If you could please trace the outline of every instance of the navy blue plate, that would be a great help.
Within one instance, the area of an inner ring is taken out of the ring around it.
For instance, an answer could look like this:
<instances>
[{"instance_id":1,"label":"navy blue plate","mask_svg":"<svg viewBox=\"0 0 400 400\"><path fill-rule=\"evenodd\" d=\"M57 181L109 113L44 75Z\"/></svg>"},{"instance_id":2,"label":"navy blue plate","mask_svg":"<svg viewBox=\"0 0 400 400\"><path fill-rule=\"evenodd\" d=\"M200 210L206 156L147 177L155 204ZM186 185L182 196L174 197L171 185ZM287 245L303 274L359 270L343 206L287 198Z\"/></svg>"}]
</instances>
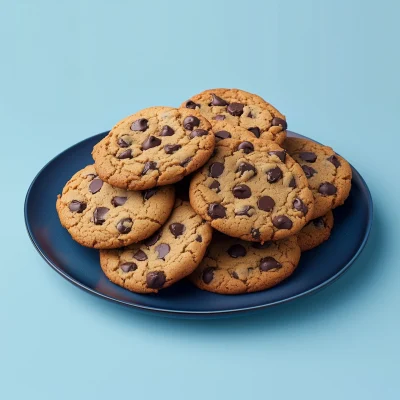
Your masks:
<instances>
[{"instance_id":1,"label":"navy blue plate","mask_svg":"<svg viewBox=\"0 0 400 400\"><path fill-rule=\"evenodd\" d=\"M93 162L91 155L92 147L109 132L104 132L80 142L61 153L48 163L38 174L33 181L27 193L25 204L25 222L30 237L37 250L47 263L62 276L79 287L108 300L143 310L180 315L205 316L249 311L285 302L313 292L331 283L347 270L360 253L366 244L372 223L372 199L366 183L357 171L353 168L353 182L350 196L344 205L334 210L335 224L330 239L319 247L303 254L300 264L294 274L280 285L263 292L232 296L214 294L200 290L185 280L156 294L144 295L130 292L110 282L103 273L99 265L99 254L97 250L85 248L73 241L68 233L60 224L55 207L56 198L65 184L75 172ZM301 136L290 131L289 136Z\"/></svg>"}]
</instances>

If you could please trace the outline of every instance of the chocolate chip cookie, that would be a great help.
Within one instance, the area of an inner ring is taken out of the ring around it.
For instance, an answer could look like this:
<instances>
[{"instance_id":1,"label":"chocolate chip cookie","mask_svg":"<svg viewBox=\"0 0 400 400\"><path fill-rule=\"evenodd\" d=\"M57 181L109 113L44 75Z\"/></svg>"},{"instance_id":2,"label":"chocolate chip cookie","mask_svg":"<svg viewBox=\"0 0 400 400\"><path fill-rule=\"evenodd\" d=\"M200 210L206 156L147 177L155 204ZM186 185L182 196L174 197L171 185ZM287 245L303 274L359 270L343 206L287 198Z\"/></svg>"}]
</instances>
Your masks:
<instances>
[{"instance_id":1,"label":"chocolate chip cookie","mask_svg":"<svg viewBox=\"0 0 400 400\"><path fill-rule=\"evenodd\" d=\"M225 121L233 125L242 127L249 131L256 138L260 138L274 141L279 144L283 143L286 136L287 123L285 117L275 108L259 96L237 89L211 89L203 92L192 97L183 103L181 107L200 111L201 114L210 121Z\"/></svg>"},{"instance_id":2,"label":"chocolate chip cookie","mask_svg":"<svg viewBox=\"0 0 400 400\"><path fill-rule=\"evenodd\" d=\"M171 185L152 189L141 192L126 191L111 186L97 176L94 166L90 165L78 172L68 181L56 202L56 206L61 223L68 231L74 240L84 246L100 249L121 247L140 241L150 236L162 226L172 211L174 204L174 189Z\"/></svg>"},{"instance_id":3,"label":"chocolate chip cookie","mask_svg":"<svg viewBox=\"0 0 400 400\"><path fill-rule=\"evenodd\" d=\"M213 151L215 140L210 124L198 111L184 108L178 109L167 107L152 107L143 110L120 121L101 142L95 146L92 154L95 161L95 168L101 179L116 187L132 190L141 190L178 182L184 177L202 166L208 159Z\"/></svg>"},{"instance_id":4,"label":"chocolate chip cookie","mask_svg":"<svg viewBox=\"0 0 400 400\"><path fill-rule=\"evenodd\" d=\"M189 192L191 205L197 213L210 222L212 227L228 235L246 240L259 242L282 239L299 231L311 218L314 202L312 193L308 187L307 179L302 169L280 146L273 142L254 138L252 142L230 139L225 139L216 146L215 154L202 169L195 174L191 182Z\"/></svg>"},{"instance_id":5,"label":"chocolate chip cookie","mask_svg":"<svg viewBox=\"0 0 400 400\"><path fill-rule=\"evenodd\" d=\"M329 239L334 222L334 219L332 211L328 211L328 213L321 217L314 219L307 224L297 235L298 243L302 252L312 249L320 245L325 241Z\"/></svg>"},{"instance_id":6,"label":"chocolate chip cookie","mask_svg":"<svg viewBox=\"0 0 400 400\"><path fill-rule=\"evenodd\" d=\"M352 170L347 161L335 153L332 148L322 145L306 139L296 138L289 137L285 140L284 147L287 151L301 166L308 180L309 186L313 193L315 201L313 219L324 215L330 210L342 205L349 195L351 187Z\"/></svg>"},{"instance_id":7,"label":"chocolate chip cookie","mask_svg":"<svg viewBox=\"0 0 400 400\"><path fill-rule=\"evenodd\" d=\"M100 250L100 257L101 267L108 278L113 282L129 290L140 293L151 293L167 287L193 272L202 259L211 240L212 232L210 225L194 212L189 203L181 200L177 200L171 216L162 228L152 236L141 243L134 244L125 248L117 250Z\"/></svg>"},{"instance_id":8,"label":"chocolate chip cookie","mask_svg":"<svg viewBox=\"0 0 400 400\"><path fill-rule=\"evenodd\" d=\"M237 294L260 291L273 287L291 275L299 263L301 253L295 235L275 242L265 242L264 244L248 242L215 233L213 239L205 257L199 266L189 278L200 289L222 294Z\"/></svg>"},{"instance_id":9,"label":"chocolate chip cookie","mask_svg":"<svg viewBox=\"0 0 400 400\"><path fill-rule=\"evenodd\" d=\"M233 125L226 121L213 121L212 119L211 124L215 137L217 145L221 141L227 139L235 139L245 141L251 141L256 138L253 133L242 127Z\"/></svg>"}]
</instances>

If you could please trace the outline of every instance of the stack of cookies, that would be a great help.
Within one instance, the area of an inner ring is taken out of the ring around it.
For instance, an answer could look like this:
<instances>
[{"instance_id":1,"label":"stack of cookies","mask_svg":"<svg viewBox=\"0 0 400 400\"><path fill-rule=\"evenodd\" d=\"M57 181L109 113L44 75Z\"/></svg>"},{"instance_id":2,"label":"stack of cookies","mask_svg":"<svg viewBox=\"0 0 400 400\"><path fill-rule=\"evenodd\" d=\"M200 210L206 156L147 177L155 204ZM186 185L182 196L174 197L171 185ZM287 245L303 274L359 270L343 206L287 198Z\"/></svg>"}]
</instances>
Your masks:
<instances>
[{"instance_id":1,"label":"stack of cookies","mask_svg":"<svg viewBox=\"0 0 400 400\"><path fill-rule=\"evenodd\" d=\"M348 163L330 148L305 139L286 137L287 124L284 115L260 97L237 89L215 89L205 91L184 102L180 108L162 107L147 108L122 120L93 149L94 164L87 166L73 176L58 197L56 207L62 224L76 241L84 246L100 249L100 265L107 277L113 282L131 291L142 293L154 293L187 277L199 288L220 294L237 294L268 289L291 275L298 265L302 251L310 250L328 239L333 226L332 209L343 204L351 189L351 169Z\"/></svg>"}]
</instances>

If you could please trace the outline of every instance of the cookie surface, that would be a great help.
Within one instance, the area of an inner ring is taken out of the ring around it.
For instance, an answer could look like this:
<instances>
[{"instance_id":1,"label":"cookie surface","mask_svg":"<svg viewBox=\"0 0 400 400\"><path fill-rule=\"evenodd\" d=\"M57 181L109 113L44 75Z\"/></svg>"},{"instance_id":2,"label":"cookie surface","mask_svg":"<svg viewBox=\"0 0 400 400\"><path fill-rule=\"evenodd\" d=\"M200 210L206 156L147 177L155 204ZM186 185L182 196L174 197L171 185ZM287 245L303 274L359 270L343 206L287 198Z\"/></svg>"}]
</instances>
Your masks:
<instances>
[{"instance_id":1,"label":"cookie surface","mask_svg":"<svg viewBox=\"0 0 400 400\"><path fill-rule=\"evenodd\" d=\"M302 252L312 249L318 246L324 242L329 239L334 222L334 219L332 211L328 211L328 213L321 217L311 220L297 235L298 243Z\"/></svg>"},{"instance_id":2,"label":"cookie surface","mask_svg":"<svg viewBox=\"0 0 400 400\"><path fill-rule=\"evenodd\" d=\"M190 98L180 106L201 111L202 115L210 121L222 120L236 126L239 126L251 132L255 138L260 138L274 141L279 144L283 143L286 136L287 122L286 124L285 116L259 96L254 94L237 89L224 89L220 88L207 90Z\"/></svg>"},{"instance_id":3,"label":"cookie surface","mask_svg":"<svg viewBox=\"0 0 400 400\"><path fill-rule=\"evenodd\" d=\"M284 147L288 152L302 167L308 179L309 186L313 193L315 202L313 219L324 215L330 210L342 205L349 195L351 187L352 170L347 161L335 153L331 147L324 146L306 139L294 138L289 138L285 139Z\"/></svg>"},{"instance_id":4,"label":"cookie surface","mask_svg":"<svg viewBox=\"0 0 400 400\"><path fill-rule=\"evenodd\" d=\"M100 179L96 174L94 166L90 165L75 174L67 183L58 198L56 204L57 211L61 222L71 235L73 239L82 245L100 249L121 247L144 239L152 235L166 221L174 206L174 189L171 185L140 192L127 191L113 187Z\"/></svg>"},{"instance_id":5,"label":"cookie surface","mask_svg":"<svg viewBox=\"0 0 400 400\"><path fill-rule=\"evenodd\" d=\"M152 107L143 110L124 119L117 124L104 139L95 146L92 154L95 161L95 167L98 174L103 180L114 186L131 190L141 190L177 182L203 165L212 153L215 142L210 123L195 110L164 107Z\"/></svg>"},{"instance_id":6,"label":"cookie surface","mask_svg":"<svg viewBox=\"0 0 400 400\"><path fill-rule=\"evenodd\" d=\"M308 186L306 177L300 166L280 147L274 142L256 139L251 142L226 139L218 143L214 155L201 170L196 173L192 179L189 192L190 202L197 213L210 222L213 228L228 235L250 241L258 241L277 240L291 235L297 232L308 222L313 212L313 196Z\"/></svg>"},{"instance_id":7,"label":"cookie surface","mask_svg":"<svg viewBox=\"0 0 400 400\"><path fill-rule=\"evenodd\" d=\"M233 125L226 121L217 121L214 120L210 121L215 137L216 145L220 142L226 139L233 139L245 141L251 141L256 138L253 133L242 127Z\"/></svg>"},{"instance_id":8,"label":"cookie surface","mask_svg":"<svg viewBox=\"0 0 400 400\"><path fill-rule=\"evenodd\" d=\"M151 237L141 243L134 244L125 248L116 250L100 250L100 257L101 267L108 278L113 282L129 290L140 293L152 293L169 286L193 272L202 259L211 240L212 232L210 225L194 212L189 203L181 200L177 200L173 211L170 217L163 227Z\"/></svg>"},{"instance_id":9,"label":"cookie surface","mask_svg":"<svg viewBox=\"0 0 400 400\"><path fill-rule=\"evenodd\" d=\"M295 236L274 242L267 242L263 244L248 242L226 236L215 232L214 237L208 250L207 254L199 266L189 278L200 289L222 294L236 294L260 291L273 287L291 275L299 263L301 253Z\"/></svg>"}]
</instances>

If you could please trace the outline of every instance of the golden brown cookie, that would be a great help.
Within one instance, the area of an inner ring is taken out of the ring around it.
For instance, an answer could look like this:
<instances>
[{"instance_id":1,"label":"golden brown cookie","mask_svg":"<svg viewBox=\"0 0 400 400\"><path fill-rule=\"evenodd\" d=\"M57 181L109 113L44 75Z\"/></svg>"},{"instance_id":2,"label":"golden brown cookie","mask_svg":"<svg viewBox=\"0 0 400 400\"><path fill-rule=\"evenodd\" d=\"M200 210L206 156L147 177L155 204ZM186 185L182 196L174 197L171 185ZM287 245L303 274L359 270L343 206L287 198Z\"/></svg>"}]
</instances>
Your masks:
<instances>
[{"instance_id":1,"label":"golden brown cookie","mask_svg":"<svg viewBox=\"0 0 400 400\"><path fill-rule=\"evenodd\" d=\"M273 287L291 275L299 263L301 253L295 235L275 242L267 242L263 244L248 242L226 236L215 232L213 239L205 257L199 266L189 278L195 285L201 289L220 294L236 294L260 291Z\"/></svg>"},{"instance_id":2,"label":"golden brown cookie","mask_svg":"<svg viewBox=\"0 0 400 400\"><path fill-rule=\"evenodd\" d=\"M179 181L185 176L198 169L208 160L214 148L215 140L210 124L198 111L187 109L177 109L169 107L151 107L138 112L124 119L117 124L104 139L95 146L92 154L95 161L95 167L98 174L103 180L114 186L130 190L141 190L174 183Z\"/></svg>"},{"instance_id":3,"label":"golden brown cookie","mask_svg":"<svg viewBox=\"0 0 400 400\"><path fill-rule=\"evenodd\" d=\"M164 224L173 209L175 195L173 186L167 186L151 189L141 192L128 191L112 187L97 176L93 164L78 172L68 181L56 202L56 206L61 223L68 231L74 240L84 246L101 249L121 247L144 239L150 236Z\"/></svg>"},{"instance_id":4,"label":"golden brown cookie","mask_svg":"<svg viewBox=\"0 0 400 400\"><path fill-rule=\"evenodd\" d=\"M108 278L113 282L131 291L142 293L152 293L169 286L193 272L203 258L208 245L211 241L212 231L210 225L194 212L189 203L181 200L177 200L171 216L161 229L152 236L144 241L119 250L101 250L100 255L101 267Z\"/></svg>"},{"instance_id":5,"label":"golden brown cookie","mask_svg":"<svg viewBox=\"0 0 400 400\"><path fill-rule=\"evenodd\" d=\"M189 192L190 202L196 212L211 223L212 227L228 235L250 241L258 241L277 240L297 233L310 219L313 212L313 196L310 190L304 173L299 165L280 147L276 143L259 139L254 139L250 142L231 139L225 139L216 146L215 154L201 170L196 173L192 179Z\"/></svg>"},{"instance_id":6,"label":"golden brown cookie","mask_svg":"<svg viewBox=\"0 0 400 400\"><path fill-rule=\"evenodd\" d=\"M306 139L296 138L289 137L285 140L284 147L287 151L301 166L308 180L308 184L314 195L315 203L313 218L325 215L330 210L342 205L349 195L351 187L352 170L348 162L342 157L336 154L332 148L314 142Z\"/></svg>"},{"instance_id":7,"label":"golden brown cookie","mask_svg":"<svg viewBox=\"0 0 400 400\"><path fill-rule=\"evenodd\" d=\"M334 219L332 211L328 211L328 213L321 217L314 219L307 224L297 235L297 240L302 252L312 249L318 246L324 242L329 239L334 222Z\"/></svg>"},{"instance_id":8,"label":"golden brown cookie","mask_svg":"<svg viewBox=\"0 0 400 400\"><path fill-rule=\"evenodd\" d=\"M242 127L233 125L226 121L218 121L212 120L214 121L210 121L216 140L216 144L226 139L233 139L245 141L251 141L256 138L253 133Z\"/></svg>"},{"instance_id":9,"label":"golden brown cookie","mask_svg":"<svg viewBox=\"0 0 400 400\"><path fill-rule=\"evenodd\" d=\"M259 138L274 141L279 144L283 143L286 136L287 123L285 117L275 108L261 97L254 94L237 89L224 89L220 88L207 90L193 96L182 104L181 107L198 110L206 118L210 121L224 121L236 126L239 126L251 132L255 138Z\"/></svg>"}]
</instances>

